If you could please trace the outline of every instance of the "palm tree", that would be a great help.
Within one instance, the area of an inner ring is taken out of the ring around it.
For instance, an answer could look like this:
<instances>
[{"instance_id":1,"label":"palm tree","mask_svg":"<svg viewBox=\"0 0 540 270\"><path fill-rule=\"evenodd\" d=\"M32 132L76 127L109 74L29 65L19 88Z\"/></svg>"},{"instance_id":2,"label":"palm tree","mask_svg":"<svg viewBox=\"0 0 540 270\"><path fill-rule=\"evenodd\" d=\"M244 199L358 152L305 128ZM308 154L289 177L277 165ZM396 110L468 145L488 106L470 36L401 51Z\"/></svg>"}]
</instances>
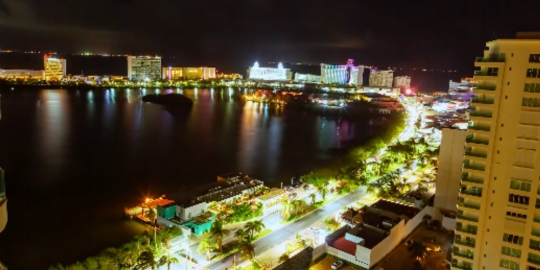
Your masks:
<instances>
[{"instance_id":1,"label":"palm tree","mask_svg":"<svg viewBox=\"0 0 540 270\"><path fill-rule=\"evenodd\" d=\"M317 186L318 192L321 196L323 201L325 201L327 193L328 193L328 189L326 185L324 184L320 184L322 185Z\"/></svg>"},{"instance_id":2,"label":"palm tree","mask_svg":"<svg viewBox=\"0 0 540 270\"><path fill-rule=\"evenodd\" d=\"M179 263L179 260L173 255L169 252L167 252L161 257L159 261L159 265L167 265L167 269L170 270L170 265L174 263Z\"/></svg>"},{"instance_id":3,"label":"palm tree","mask_svg":"<svg viewBox=\"0 0 540 270\"><path fill-rule=\"evenodd\" d=\"M260 220L255 220L257 221L253 221L246 223L245 227L247 232L248 232L252 240L256 232L257 233L258 233L264 229L265 227L264 223Z\"/></svg>"},{"instance_id":4,"label":"palm tree","mask_svg":"<svg viewBox=\"0 0 540 270\"><path fill-rule=\"evenodd\" d=\"M316 194L315 193L311 193L310 195L312 203L312 205L315 204L316 200Z\"/></svg>"},{"instance_id":5,"label":"palm tree","mask_svg":"<svg viewBox=\"0 0 540 270\"><path fill-rule=\"evenodd\" d=\"M239 241L243 239L246 235L247 233L243 228L242 230L241 228L236 231L235 231L234 235Z\"/></svg>"},{"instance_id":6,"label":"palm tree","mask_svg":"<svg viewBox=\"0 0 540 270\"><path fill-rule=\"evenodd\" d=\"M282 216L283 218L287 218L290 217L290 210L292 205L291 204L288 200L284 200L282 203Z\"/></svg>"},{"instance_id":7,"label":"palm tree","mask_svg":"<svg viewBox=\"0 0 540 270\"><path fill-rule=\"evenodd\" d=\"M209 238L215 242L218 246L219 247L219 251L222 252L222 246L224 237L226 236L231 232L228 230L223 228L223 222L218 220L216 220L210 230Z\"/></svg>"},{"instance_id":8,"label":"palm tree","mask_svg":"<svg viewBox=\"0 0 540 270\"><path fill-rule=\"evenodd\" d=\"M407 248L411 255L411 257L416 258L414 259L418 260L424 256L427 250L426 246L424 246L424 244L418 241L414 241L411 245L407 247Z\"/></svg>"},{"instance_id":9,"label":"palm tree","mask_svg":"<svg viewBox=\"0 0 540 270\"><path fill-rule=\"evenodd\" d=\"M216 244L213 242L211 242L209 238L204 238L199 244L198 250L199 254L206 253L206 257L207 261L210 260L210 251L215 248L216 248Z\"/></svg>"},{"instance_id":10,"label":"palm tree","mask_svg":"<svg viewBox=\"0 0 540 270\"><path fill-rule=\"evenodd\" d=\"M374 175L379 175L383 172L383 168L380 163L375 162L371 162L367 164L367 170L371 172Z\"/></svg>"},{"instance_id":11,"label":"palm tree","mask_svg":"<svg viewBox=\"0 0 540 270\"><path fill-rule=\"evenodd\" d=\"M153 252L149 250L142 252L137 261L138 261L137 269L145 269L149 266L152 270L156 270L155 269L157 265Z\"/></svg>"},{"instance_id":12,"label":"palm tree","mask_svg":"<svg viewBox=\"0 0 540 270\"><path fill-rule=\"evenodd\" d=\"M156 218L156 214L154 210L153 209L149 209L147 213L146 218L150 220L153 223Z\"/></svg>"},{"instance_id":13,"label":"palm tree","mask_svg":"<svg viewBox=\"0 0 540 270\"><path fill-rule=\"evenodd\" d=\"M248 260L252 260L255 256L255 249L253 244L252 243L251 239L247 238L244 238L244 240L240 242L239 248L238 248L241 254L241 257L246 259Z\"/></svg>"}]
</instances>

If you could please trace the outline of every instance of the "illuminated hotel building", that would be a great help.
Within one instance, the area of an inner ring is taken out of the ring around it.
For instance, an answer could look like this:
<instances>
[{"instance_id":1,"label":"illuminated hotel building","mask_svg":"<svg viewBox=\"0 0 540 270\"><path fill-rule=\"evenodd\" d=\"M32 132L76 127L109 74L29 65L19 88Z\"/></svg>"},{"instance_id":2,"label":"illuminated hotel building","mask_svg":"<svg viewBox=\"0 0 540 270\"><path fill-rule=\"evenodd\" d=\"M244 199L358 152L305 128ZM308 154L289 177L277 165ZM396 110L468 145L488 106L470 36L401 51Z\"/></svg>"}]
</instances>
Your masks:
<instances>
[{"instance_id":1,"label":"illuminated hotel building","mask_svg":"<svg viewBox=\"0 0 540 270\"><path fill-rule=\"evenodd\" d=\"M171 80L182 79L216 79L216 67L163 67L162 72L162 78Z\"/></svg>"},{"instance_id":2,"label":"illuminated hotel building","mask_svg":"<svg viewBox=\"0 0 540 270\"><path fill-rule=\"evenodd\" d=\"M470 120L465 145L460 193L459 195L452 263L452 269L522 269L531 270L540 269L540 157L538 153L540 136L540 34L532 33L519 33L516 39L504 39L487 42L483 57L476 58L474 64L477 69L474 74L474 80L478 82L473 88L474 97L471 102L475 109L470 112Z\"/></svg>"},{"instance_id":3,"label":"illuminated hotel building","mask_svg":"<svg viewBox=\"0 0 540 270\"><path fill-rule=\"evenodd\" d=\"M386 87L391 88L393 84L393 70L381 70L371 69L370 75L369 78L369 85L371 86L375 86ZM410 78L409 80L409 85L410 83Z\"/></svg>"},{"instance_id":4,"label":"illuminated hotel building","mask_svg":"<svg viewBox=\"0 0 540 270\"><path fill-rule=\"evenodd\" d=\"M153 80L157 80L161 78L161 68L162 70L161 61L161 57L145 56L127 56L128 77L130 80L143 81Z\"/></svg>"},{"instance_id":5,"label":"illuminated hotel building","mask_svg":"<svg viewBox=\"0 0 540 270\"><path fill-rule=\"evenodd\" d=\"M363 76L364 66L354 66L354 59L349 59L346 65L339 65L321 64L321 83L330 84L350 84L360 86L363 84Z\"/></svg>"},{"instance_id":6,"label":"illuminated hotel building","mask_svg":"<svg viewBox=\"0 0 540 270\"><path fill-rule=\"evenodd\" d=\"M248 69L248 78L254 80L260 80L279 81L292 80L292 74L291 70L287 68L283 68L283 64L279 63L277 68L260 67L258 63L259 62L255 62L253 66Z\"/></svg>"},{"instance_id":7,"label":"illuminated hotel building","mask_svg":"<svg viewBox=\"0 0 540 270\"><path fill-rule=\"evenodd\" d=\"M394 87L396 88L407 89L411 87L411 77L407 76L396 76L394 79Z\"/></svg>"},{"instance_id":8,"label":"illuminated hotel building","mask_svg":"<svg viewBox=\"0 0 540 270\"><path fill-rule=\"evenodd\" d=\"M44 61L45 79L48 80L60 80L66 76L66 60L64 59L54 57L47 55L44 56Z\"/></svg>"},{"instance_id":9,"label":"illuminated hotel building","mask_svg":"<svg viewBox=\"0 0 540 270\"><path fill-rule=\"evenodd\" d=\"M25 79L32 79L45 80L45 71L43 70L33 70L11 69L0 69L0 78L4 78Z\"/></svg>"}]
</instances>

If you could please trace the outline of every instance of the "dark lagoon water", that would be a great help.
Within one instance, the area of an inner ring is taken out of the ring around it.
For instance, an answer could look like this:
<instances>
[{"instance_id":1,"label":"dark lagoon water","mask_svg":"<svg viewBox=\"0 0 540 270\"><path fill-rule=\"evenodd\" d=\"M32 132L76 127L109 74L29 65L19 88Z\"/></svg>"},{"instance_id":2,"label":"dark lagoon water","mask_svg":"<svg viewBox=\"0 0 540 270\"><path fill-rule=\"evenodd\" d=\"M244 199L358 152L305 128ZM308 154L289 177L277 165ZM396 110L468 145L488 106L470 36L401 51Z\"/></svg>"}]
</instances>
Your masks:
<instances>
[{"instance_id":1,"label":"dark lagoon water","mask_svg":"<svg viewBox=\"0 0 540 270\"><path fill-rule=\"evenodd\" d=\"M367 121L354 121L314 114L292 109L242 101L241 96L245 90L192 89L184 90L95 90L91 91L63 90L26 90L17 88L13 91L1 91L0 166L6 170L9 221L6 229L0 236L0 259L12 269L45 269L53 263L72 263L94 254L103 248L122 244L147 228L140 224L120 219L123 208L139 202L145 197L173 193L201 184L216 181L217 174L239 171L265 181L269 186L279 186L281 182L330 162L349 148L364 143L372 134ZM171 113L159 105L140 102L143 94L171 92L182 93L195 102L190 113Z\"/></svg>"}]
</instances>

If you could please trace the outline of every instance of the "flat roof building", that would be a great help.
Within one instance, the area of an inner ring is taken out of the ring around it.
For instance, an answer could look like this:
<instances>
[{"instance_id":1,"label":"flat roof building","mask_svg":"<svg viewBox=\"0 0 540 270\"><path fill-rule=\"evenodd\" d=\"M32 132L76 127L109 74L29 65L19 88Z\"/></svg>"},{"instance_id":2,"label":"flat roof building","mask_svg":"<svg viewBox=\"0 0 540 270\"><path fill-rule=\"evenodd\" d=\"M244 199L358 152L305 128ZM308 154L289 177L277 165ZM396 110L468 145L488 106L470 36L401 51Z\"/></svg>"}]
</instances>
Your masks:
<instances>
[{"instance_id":1,"label":"flat roof building","mask_svg":"<svg viewBox=\"0 0 540 270\"><path fill-rule=\"evenodd\" d=\"M171 80L184 79L190 79L195 80L202 79L204 80L209 79L216 79L216 67L162 67L162 78Z\"/></svg>"},{"instance_id":2,"label":"flat roof building","mask_svg":"<svg viewBox=\"0 0 540 270\"><path fill-rule=\"evenodd\" d=\"M161 78L161 73L162 69L161 62L161 57L157 56L127 56L128 77L130 80L141 81L152 81L157 80Z\"/></svg>"}]
</instances>

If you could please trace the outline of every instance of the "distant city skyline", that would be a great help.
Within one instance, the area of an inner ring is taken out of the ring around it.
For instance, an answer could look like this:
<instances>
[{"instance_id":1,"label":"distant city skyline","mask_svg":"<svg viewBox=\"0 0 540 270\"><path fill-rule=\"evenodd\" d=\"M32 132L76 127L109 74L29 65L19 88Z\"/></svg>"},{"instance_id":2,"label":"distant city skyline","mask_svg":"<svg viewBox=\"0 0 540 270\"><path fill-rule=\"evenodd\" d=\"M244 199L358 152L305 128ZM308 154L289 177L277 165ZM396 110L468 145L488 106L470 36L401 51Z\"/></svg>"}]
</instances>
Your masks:
<instances>
[{"instance_id":1,"label":"distant city skyline","mask_svg":"<svg viewBox=\"0 0 540 270\"><path fill-rule=\"evenodd\" d=\"M444 3L429 1L404 2L400 1L357 1L329 3L321 0L300 0L292 2L283 0L241 0L232 4L227 1L166 1L160 4L149 1L132 0L58 1L51 3L27 0L2 0L0 4L0 30L2 34L0 48L18 48L25 50L76 52L97 52L111 54L152 55L171 55L183 60L189 65L219 66L223 70L236 70L247 67L255 61L339 63L341 59L354 58L356 62L368 65L425 67L440 69L473 70L469 63L483 47L486 41L501 38L513 38L518 31L540 30L540 22L535 19L538 2L530 0L508 2L474 1L457 0Z\"/></svg>"}]
</instances>

